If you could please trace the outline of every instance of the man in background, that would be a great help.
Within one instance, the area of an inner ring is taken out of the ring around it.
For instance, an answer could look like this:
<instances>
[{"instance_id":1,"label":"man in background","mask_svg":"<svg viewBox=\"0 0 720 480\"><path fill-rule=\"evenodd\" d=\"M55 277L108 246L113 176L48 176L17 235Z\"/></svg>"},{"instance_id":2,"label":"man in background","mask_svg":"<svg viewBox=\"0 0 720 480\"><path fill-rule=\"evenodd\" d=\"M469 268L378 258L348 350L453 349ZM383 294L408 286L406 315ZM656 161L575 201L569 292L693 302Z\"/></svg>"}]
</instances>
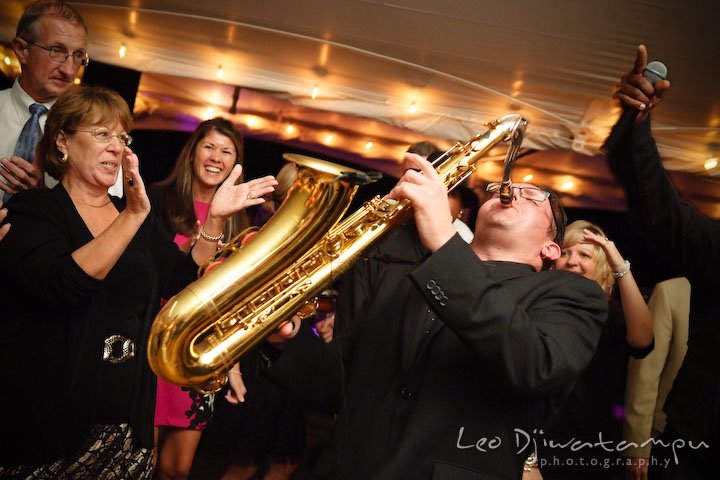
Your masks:
<instances>
[{"instance_id":1,"label":"man in background","mask_svg":"<svg viewBox=\"0 0 720 480\"><path fill-rule=\"evenodd\" d=\"M714 478L717 474L716 460L720 445L720 379L716 367L720 362L720 330L717 325L720 314L720 297L717 293L717 284L720 279L720 222L701 215L680 198L667 177L655 142L651 134L650 111L655 108L670 87L670 81L660 80L654 85L642 75L647 62L647 49L640 44L633 69L622 77L615 96L624 108L634 112L634 122L626 126L619 123L611 134L619 140L607 153L608 162L616 178L626 191L628 207L633 225L637 227L645 240L657 253L670 261L678 272L687 277L691 284L690 323L687 352L665 403L667 422L663 434L653 443L649 469L649 479L669 479L680 478L684 480Z\"/></svg>"},{"instance_id":2,"label":"man in background","mask_svg":"<svg viewBox=\"0 0 720 480\"><path fill-rule=\"evenodd\" d=\"M80 67L88 64L87 43L87 29L83 19L75 9L59 0L40 0L28 5L18 23L16 35L12 42L13 50L21 65L21 74L14 82L12 88L0 91L0 151L0 187L5 201L20 190L54 186L58 182L47 175L43 178L42 168L34 163L34 151L44 126L47 113L59 96L72 86ZM118 181L110 190L111 195L122 196L122 175L118 174Z\"/></svg>"}]
</instances>

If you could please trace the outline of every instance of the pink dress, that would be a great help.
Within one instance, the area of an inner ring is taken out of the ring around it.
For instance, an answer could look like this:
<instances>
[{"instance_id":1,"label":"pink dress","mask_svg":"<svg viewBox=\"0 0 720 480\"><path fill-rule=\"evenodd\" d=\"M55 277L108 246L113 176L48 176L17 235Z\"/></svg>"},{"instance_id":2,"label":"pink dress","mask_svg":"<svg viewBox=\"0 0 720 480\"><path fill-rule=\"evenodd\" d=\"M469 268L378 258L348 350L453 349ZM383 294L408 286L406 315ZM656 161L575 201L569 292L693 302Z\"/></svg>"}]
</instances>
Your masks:
<instances>
[{"instance_id":1,"label":"pink dress","mask_svg":"<svg viewBox=\"0 0 720 480\"><path fill-rule=\"evenodd\" d=\"M191 388L179 387L158 377L155 417L154 425L159 426L169 426L189 429L204 430L212 416L212 395L204 395ZM197 201L194 203L196 217L203 225L207 216L210 204ZM190 237L177 233L173 240L179 247L188 241Z\"/></svg>"}]
</instances>

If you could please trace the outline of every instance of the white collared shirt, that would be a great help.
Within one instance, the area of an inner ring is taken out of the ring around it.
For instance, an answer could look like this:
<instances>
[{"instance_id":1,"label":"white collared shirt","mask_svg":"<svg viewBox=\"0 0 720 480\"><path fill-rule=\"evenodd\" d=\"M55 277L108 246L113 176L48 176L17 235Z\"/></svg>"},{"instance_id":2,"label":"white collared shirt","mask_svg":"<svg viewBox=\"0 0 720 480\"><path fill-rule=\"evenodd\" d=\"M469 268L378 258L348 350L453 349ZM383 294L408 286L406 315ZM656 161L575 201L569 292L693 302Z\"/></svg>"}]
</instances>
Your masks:
<instances>
[{"instance_id":1,"label":"white collared shirt","mask_svg":"<svg viewBox=\"0 0 720 480\"><path fill-rule=\"evenodd\" d=\"M453 225L464 241L468 243L471 243L474 237L474 233L470 229L464 222L457 218L453 221Z\"/></svg>"},{"instance_id":2,"label":"white collared shirt","mask_svg":"<svg viewBox=\"0 0 720 480\"><path fill-rule=\"evenodd\" d=\"M0 137L0 156L9 158L13 155L18 138L25 124L31 116L29 109L30 105L37 103L33 98L24 91L16 78L11 88L0 91ZM120 169L116 183L109 190L109 194L119 197L123 196L122 169ZM57 184L57 180L45 173L45 184L50 189ZM44 130L47 114L45 113L39 119L40 127ZM54 105L55 100L42 104L49 109Z\"/></svg>"}]
</instances>

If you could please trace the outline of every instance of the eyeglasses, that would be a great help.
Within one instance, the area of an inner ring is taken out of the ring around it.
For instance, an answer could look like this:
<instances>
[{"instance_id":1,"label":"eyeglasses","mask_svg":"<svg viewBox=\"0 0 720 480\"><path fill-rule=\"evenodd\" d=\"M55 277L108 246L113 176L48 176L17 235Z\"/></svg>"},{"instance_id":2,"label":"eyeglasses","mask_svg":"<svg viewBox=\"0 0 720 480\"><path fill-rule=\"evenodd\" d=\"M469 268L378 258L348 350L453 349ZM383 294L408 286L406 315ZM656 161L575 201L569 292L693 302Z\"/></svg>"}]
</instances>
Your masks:
<instances>
[{"instance_id":1,"label":"eyeglasses","mask_svg":"<svg viewBox=\"0 0 720 480\"><path fill-rule=\"evenodd\" d=\"M527 187L513 186L513 190L517 190L521 197L537 202L543 202L550 198L553 195L549 192L536 187ZM562 235L557 235L564 232L559 231L561 223L562 209L563 208L554 206L552 200L550 203L553 225L553 236L556 242L562 243ZM485 191L493 195L499 195L502 183L497 182L492 182L487 185ZM559 206L559 201L555 195L556 202Z\"/></svg>"},{"instance_id":2,"label":"eyeglasses","mask_svg":"<svg viewBox=\"0 0 720 480\"><path fill-rule=\"evenodd\" d=\"M58 63L65 63L70 56L72 56L73 63L77 66L87 66L89 63L89 55L85 52L75 52L71 54L64 49L59 47L46 47L25 39L21 39L28 43L47 51L50 59Z\"/></svg>"},{"instance_id":3,"label":"eyeglasses","mask_svg":"<svg viewBox=\"0 0 720 480\"><path fill-rule=\"evenodd\" d=\"M551 196L550 192L534 187L529 187L513 186L513 190L517 190L521 197L538 202L542 202L546 200ZM492 182L487 185L485 191L494 195L500 192L502 184L498 182Z\"/></svg>"},{"instance_id":4,"label":"eyeglasses","mask_svg":"<svg viewBox=\"0 0 720 480\"><path fill-rule=\"evenodd\" d=\"M90 133L95 139L102 143L110 143L113 138L117 138L120 142L126 146L132 145L133 139L130 135L126 134L111 134L107 129L103 128L99 128L94 130L76 130L76 132Z\"/></svg>"}]
</instances>

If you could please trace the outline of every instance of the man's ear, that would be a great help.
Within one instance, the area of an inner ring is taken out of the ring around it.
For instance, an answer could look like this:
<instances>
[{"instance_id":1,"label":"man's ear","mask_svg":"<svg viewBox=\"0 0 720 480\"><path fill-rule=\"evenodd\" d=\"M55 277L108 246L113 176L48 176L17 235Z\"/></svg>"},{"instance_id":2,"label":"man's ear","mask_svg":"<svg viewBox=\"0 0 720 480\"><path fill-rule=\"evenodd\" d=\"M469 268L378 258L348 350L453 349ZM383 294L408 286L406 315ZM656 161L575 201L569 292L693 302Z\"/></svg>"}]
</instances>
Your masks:
<instances>
[{"instance_id":1,"label":"man's ear","mask_svg":"<svg viewBox=\"0 0 720 480\"><path fill-rule=\"evenodd\" d=\"M541 258L548 260L553 261L561 256L562 250L560 246L554 242L548 242L542 247L541 252Z\"/></svg>"},{"instance_id":2,"label":"man's ear","mask_svg":"<svg viewBox=\"0 0 720 480\"><path fill-rule=\"evenodd\" d=\"M12 41L12 47L16 57L21 65L26 65L27 63L28 50L29 44L24 40L18 37L14 37Z\"/></svg>"}]
</instances>

